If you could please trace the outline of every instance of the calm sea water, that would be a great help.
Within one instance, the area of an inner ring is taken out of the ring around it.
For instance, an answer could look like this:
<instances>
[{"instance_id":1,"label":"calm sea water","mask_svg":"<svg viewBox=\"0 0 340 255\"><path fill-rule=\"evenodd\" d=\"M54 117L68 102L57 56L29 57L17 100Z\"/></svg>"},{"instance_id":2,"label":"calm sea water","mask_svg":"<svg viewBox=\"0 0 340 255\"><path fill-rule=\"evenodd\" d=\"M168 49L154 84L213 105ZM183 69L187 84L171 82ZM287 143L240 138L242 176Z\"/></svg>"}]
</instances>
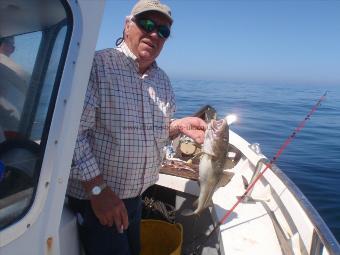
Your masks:
<instances>
[{"instance_id":1,"label":"calm sea water","mask_svg":"<svg viewBox=\"0 0 340 255\"><path fill-rule=\"evenodd\" d=\"M336 87L291 85L261 85L206 81L183 81L173 80L173 85L176 97L177 105L176 117L181 117L193 114L201 107L207 104L213 106L221 117L228 113L236 113L239 117L239 122L230 128L251 143L259 143L264 154L271 159L292 132L299 124L326 90L328 91L326 99L314 114L303 129L281 155L276 163L285 173L301 190L317 210L336 237L340 242L340 86Z\"/></svg>"}]
</instances>

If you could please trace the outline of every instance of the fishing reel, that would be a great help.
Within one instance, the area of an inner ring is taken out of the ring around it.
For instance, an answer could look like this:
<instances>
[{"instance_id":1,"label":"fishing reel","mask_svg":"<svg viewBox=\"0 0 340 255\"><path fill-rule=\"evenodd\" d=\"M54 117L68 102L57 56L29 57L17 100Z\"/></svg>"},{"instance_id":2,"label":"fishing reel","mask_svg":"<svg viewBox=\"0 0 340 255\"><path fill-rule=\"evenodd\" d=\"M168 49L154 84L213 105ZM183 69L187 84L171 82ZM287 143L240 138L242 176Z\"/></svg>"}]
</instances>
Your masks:
<instances>
[{"instance_id":1,"label":"fishing reel","mask_svg":"<svg viewBox=\"0 0 340 255\"><path fill-rule=\"evenodd\" d=\"M199 157L196 157L196 155L199 155L201 151L201 145L196 143L193 139L185 135L182 135L174 140L173 142L173 146L175 153L174 157L180 159L184 161L187 161L194 158L198 160L199 162Z\"/></svg>"},{"instance_id":2,"label":"fishing reel","mask_svg":"<svg viewBox=\"0 0 340 255\"><path fill-rule=\"evenodd\" d=\"M196 154L197 150L200 150L199 146L196 142L195 144L194 140L189 137L185 136L183 136L180 138L179 145L179 149L181 152L183 154L187 156L192 156Z\"/></svg>"}]
</instances>

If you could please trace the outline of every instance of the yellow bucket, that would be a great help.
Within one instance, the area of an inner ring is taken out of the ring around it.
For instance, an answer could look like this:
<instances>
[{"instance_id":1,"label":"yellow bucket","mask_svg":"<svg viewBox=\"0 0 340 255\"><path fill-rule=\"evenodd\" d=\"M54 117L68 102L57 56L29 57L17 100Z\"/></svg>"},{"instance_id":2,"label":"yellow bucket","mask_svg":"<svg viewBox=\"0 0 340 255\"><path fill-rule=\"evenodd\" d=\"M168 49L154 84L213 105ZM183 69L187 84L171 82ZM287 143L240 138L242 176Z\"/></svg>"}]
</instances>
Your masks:
<instances>
[{"instance_id":1,"label":"yellow bucket","mask_svg":"<svg viewBox=\"0 0 340 255\"><path fill-rule=\"evenodd\" d=\"M141 225L141 255L180 255L182 246L183 236L183 229L181 224L172 224L164 221L158 220L152 220L148 219L146 220L142 220Z\"/></svg>"}]
</instances>

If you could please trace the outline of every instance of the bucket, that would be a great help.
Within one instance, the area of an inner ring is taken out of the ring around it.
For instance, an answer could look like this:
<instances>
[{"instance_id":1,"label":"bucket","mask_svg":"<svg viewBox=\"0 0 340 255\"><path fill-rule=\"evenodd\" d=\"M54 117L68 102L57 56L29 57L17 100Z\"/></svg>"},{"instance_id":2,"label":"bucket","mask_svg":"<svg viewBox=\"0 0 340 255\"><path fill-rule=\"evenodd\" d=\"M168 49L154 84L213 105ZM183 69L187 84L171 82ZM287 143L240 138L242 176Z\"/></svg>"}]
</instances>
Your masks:
<instances>
[{"instance_id":1,"label":"bucket","mask_svg":"<svg viewBox=\"0 0 340 255\"><path fill-rule=\"evenodd\" d=\"M181 224L172 224L164 221L147 219L148 220L142 220L141 225L141 255L180 255L182 246L183 236L183 229Z\"/></svg>"}]
</instances>

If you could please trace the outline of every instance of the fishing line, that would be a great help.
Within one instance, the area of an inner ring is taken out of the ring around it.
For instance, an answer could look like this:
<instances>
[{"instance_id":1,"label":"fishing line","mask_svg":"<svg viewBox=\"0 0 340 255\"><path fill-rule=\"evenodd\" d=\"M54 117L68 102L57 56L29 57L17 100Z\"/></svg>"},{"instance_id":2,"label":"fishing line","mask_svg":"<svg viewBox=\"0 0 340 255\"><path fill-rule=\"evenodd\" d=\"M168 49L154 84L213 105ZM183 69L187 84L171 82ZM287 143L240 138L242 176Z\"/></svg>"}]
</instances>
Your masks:
<instances>
[{"instance_id":1,"label":"fishing line","mask_svg":"<svg viewBox=\"0 0 340 255\"><path fill-rule=\"evenodd\" d=\"M279 157L285 149L291 142L301 130L302 130L306 123L321 104L321 103L325 98L328 92L327 90L320 98L303 120L301 121L297 127L285 141L273 158L271 159L269 163L267 163L265 169L261 172L258 175L251 184L250 184L241 197L239 197L237 201L232 207L223 217L216 225L206 238L201 244L197 246L193 253L198 255L199 250L211 237L214 232L228 219L231 214L235 209L245 198L247 194L254 186L260 178L261 178L268 168L270 168L272 165Z\"/></svg>"}]
</instances>

